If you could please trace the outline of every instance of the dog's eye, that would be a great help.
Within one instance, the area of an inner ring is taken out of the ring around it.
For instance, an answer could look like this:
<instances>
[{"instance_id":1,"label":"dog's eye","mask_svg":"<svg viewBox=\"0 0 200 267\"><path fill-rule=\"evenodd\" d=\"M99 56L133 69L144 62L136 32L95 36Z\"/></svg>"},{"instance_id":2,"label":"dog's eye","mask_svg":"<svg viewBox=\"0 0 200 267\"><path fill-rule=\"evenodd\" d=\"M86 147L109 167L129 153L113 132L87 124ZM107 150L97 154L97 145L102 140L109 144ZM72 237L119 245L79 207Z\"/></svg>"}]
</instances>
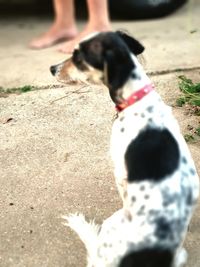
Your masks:
<instances>
[{"instance_id":1,"label":"dog's eye","mask_svg":"<svg viewBox=\"0 0 200 267\"><path fill-rule=\"evenodd\" d=\"M88 69L84 61L84 59L83 55L79 50L75 50L72 57L72 61L77 68L82 71L84 71L88 70Z\"/></svg>"},{"instance_id":2,"label":"dog's eye","mask_svg":"<svg viewBox=\"0 0 200 267\"><path fill-rule=\"evenodd\" d=\"M73 54L72 60L74 63L74 64L82 62L83 59L81 54L79 50L75 50Z\"/></svg>"}]
</instances>

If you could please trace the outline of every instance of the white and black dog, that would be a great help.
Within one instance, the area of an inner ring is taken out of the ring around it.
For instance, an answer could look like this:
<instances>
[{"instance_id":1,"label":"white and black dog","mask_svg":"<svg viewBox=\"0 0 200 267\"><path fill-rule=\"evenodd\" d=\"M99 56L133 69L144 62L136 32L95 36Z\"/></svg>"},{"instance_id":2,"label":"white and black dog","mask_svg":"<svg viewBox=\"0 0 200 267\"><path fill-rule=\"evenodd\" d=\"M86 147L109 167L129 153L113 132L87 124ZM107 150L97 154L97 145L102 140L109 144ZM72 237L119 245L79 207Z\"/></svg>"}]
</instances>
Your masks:
<instances>
[{"instance_id":1,"label":"white and black dog","mask_svg":"<svg viewBox=\"0 0 200 267\"><path fill-rule=\"evenodd\" d=\"M170 108L162 101L160 96L155 91L152 84L139 63L136 56L143 52L144 48L138 41L122 32L99 33L80 43L70 59L60 64L51 67L51 72L61 80L102 80L108 88L111 97L114 102L119 113L113 125L111 140L111 155L114 163L116 182L123 201L123 208L104 221L100 227L92 222L88 223L82 215L72 215L64 217L69 225L79 236L86 246L88 254L88 267L180 267L186 263L187 254L182 246L199 193L199 179L190 153Z\"/></svg>"}]
</instances>

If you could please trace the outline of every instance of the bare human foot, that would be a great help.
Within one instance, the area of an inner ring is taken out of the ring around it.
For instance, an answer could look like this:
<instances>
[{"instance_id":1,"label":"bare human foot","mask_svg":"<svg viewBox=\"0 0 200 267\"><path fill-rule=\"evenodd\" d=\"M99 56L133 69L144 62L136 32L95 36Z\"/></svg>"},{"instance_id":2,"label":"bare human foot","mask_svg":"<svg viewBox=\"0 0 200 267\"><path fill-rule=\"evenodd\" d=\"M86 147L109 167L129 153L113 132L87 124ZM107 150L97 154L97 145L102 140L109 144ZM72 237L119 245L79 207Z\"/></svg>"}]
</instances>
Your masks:
<instances>
[{"instance_id":1,"label":"bare human foot","mask_svg":"<svg viewBox=\"0 0 200 267\"><path fill-rule=\"evenodd\" d=\"M60 26L55 23L54 23L47 32L36 38L32 40L29 44L29 48L34 49L41 49L49 47L54 45L58 43L66 40L70 40L76 37L77 35L77 30L75 26L69 27L64 27Z\"/></svg>"},{"instance_id":2,"label":"bare human foot","mask_svg":"<svg viewBox=\"0 0 200 267\"><path fill-rule=\"evenodd\" d=\"M87 26L86 26L84 30L78 34L75 38L71 40L66 42L59 46L58 51L63 53L70 54L72 53L75 47L78 43L89 35L95 32L100 32L107 31L111 30L111 29L110 25L94 27L92 27L89 25Z\"/></svg>"}]
</instances>

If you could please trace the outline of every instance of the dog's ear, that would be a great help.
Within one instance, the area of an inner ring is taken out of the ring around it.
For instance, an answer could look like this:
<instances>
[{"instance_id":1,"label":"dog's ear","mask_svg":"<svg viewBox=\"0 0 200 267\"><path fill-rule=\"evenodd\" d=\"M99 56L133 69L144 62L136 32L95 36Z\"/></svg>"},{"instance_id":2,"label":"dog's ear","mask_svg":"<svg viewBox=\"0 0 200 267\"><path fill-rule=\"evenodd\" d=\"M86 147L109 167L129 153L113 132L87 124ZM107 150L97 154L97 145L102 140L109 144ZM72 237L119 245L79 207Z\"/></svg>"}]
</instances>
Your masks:
<instances>
[{"instance_id":1,"label":"dog's ear","mask_svg":"<svg viewBox=\"0 0 200 267\"><path fill-rule=\"evenodd\" d=\"M122 87L129 77L134 67L134 64L130 57L129 52L123 49L121 50L117 50L113 49L113 50L110 49L105 51L104 60L105 58L105 68L104 73L105 84L109 87L110 95L112 99L115 103L119 103L120 102L119 89Z\"/></svg>"},{"instance_id":2,"label":"dog's ear","mask_svg":"<svg viewBox=\"0 0 200 267\"><path fill-rule=\"evenodd\" d=\"M137 56L137 55L141 54L144 50L145 49L143 45L138 41L129 35L122 31L116 31L116 32L121 39L123 39L123 40L126 44L132 53Z\"/></svg>"}]
</instances>

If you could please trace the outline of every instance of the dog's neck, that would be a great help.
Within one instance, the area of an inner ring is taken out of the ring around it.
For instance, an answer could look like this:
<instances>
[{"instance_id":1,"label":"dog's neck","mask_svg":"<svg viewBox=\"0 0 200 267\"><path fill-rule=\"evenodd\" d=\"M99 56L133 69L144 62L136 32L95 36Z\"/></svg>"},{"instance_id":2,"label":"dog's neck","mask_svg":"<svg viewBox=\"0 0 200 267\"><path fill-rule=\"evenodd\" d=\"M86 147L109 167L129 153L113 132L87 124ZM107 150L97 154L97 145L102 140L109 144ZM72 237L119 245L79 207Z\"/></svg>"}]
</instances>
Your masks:
<instances>
[{"instance_id":1,"label":"dog's neck","mask_svg":"<svg viewBox=\"0 0 200 267\"><path fill-rule=\"evenodd\" d=\"M151 84L151 80L150 79L146 74L140 63L138 61L136 57L134 55L133 57L132 57L135 65L134 69L132 71L131 76L128 80L124 85L122 89L122 95L123 99L127 99L131 94L143 88L147 85Z\"/></svg>"},{"instance_id":2,"label":"dog's neck","mask_svg":"<svg viewBox=\"0 0 200 267\"><path fill-rule=\"evenodd\" d=\"M131 75L127 82L120 88L121 96L123 100L121 103L116 105L117 110L120 111L133 104L136 102L141 100L142 98L153 90L153 86L149 78L138 61L135 57L133 57L134 65L135 66L131 73Z\"/></svg>"},{"instance_id":3,"label":"dog's neck","mask_svg":"<svg viewBox=\"0 0 200 267\"><path fill-rule=\"evenodd\" d=\"M128 98L124 100L119 104L116 105L116 109L118 112L122 111L128 107L133 105L134 104L139 101L152 91L154 90L154 86L153 84L150 84L146 85L142 88L137 91L132 93Z\"/></svg>"}]
</instances>

